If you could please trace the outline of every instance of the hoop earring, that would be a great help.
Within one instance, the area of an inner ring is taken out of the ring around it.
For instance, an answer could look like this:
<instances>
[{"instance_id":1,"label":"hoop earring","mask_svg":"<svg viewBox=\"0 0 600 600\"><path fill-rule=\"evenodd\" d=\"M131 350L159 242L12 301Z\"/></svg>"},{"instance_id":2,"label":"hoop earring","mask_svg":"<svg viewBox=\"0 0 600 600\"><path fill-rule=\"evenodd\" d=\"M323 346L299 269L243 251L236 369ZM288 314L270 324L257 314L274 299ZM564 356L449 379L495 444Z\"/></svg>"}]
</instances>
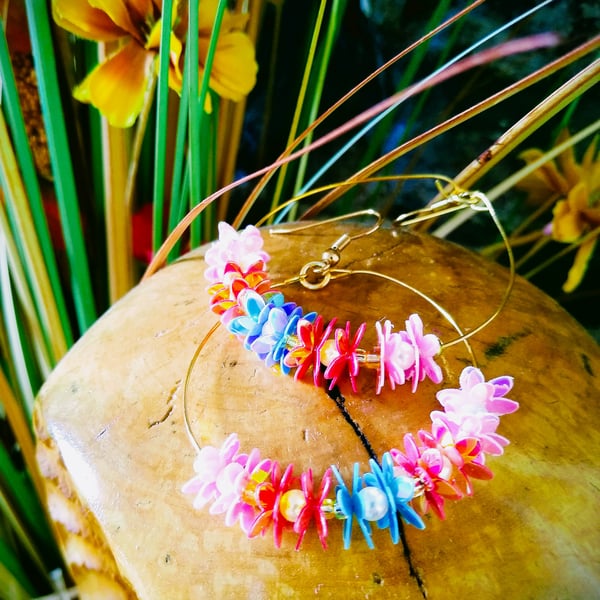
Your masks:
<instances>
[{"instance_id":1,"label":"hoop earring","mask_svg":"<svg viewBox=\"0 0 600 600\"><path fill-rule=\"evenodd\" d=\"M423 530L425 526L421 516L430 511L443 519L445 502L474 494L471 479L491 479L492 473L485 463L485 455L501 455L509 440L496 433L500 416L517 411L518 403L506 397L514 383L509 375L487 381L474 362L461 372L458 388L443 388L435 394L443 409L431 412L431 429L403 435L403 449L391 448L378 459L373 454L369 462L370 471L361 476L359 463L352 465L352 484L346 485L338 463L327 467L316 489L311 468L296 476L291 464L284 468L275 459L262 458L257 448L243 454L236 434L230 435L221 447L199 445L190 429L186 401L191 373L210 335L216 330L217 324L200 344L188 370L184 388L184 414L187 430L199 452L194 463L195 476L183 486L183 492L195 496L194 505L197 509L211 503L211 512L224 512L226 525L238 523L249 538L273 530L275 546L280 547L284 528L296 532L298 550L312 522L322 545L326 549L330 519L343 520L342 535L345 549L350 547L353 521L357 522L368 546L373 549L371 522L389 530L393 543L399 543L401 521ZM422 292L390 276L373 271L339 269L341 251L351 243L379 229L382 220L375 212L367 211L377 222L367 232L342 236L318 260L307 263L298 276L275 285L270 282L266 268L267 259L260 231L251 225L239 234L226 224L219 224L220 239L206 253L212 308L226 328L265 363L301 380L312 367L314 384L329 391L346 378L356 393L358 374L362 367L377 369L379 391L387 381L392 389L411 380L413 389L426 377L439 385L443 376L433 357L443 348L463 341L473 354L467 339L474 333L464 334L446 310ZM326 324L322 316L286 301L278 287L298 282L310 289L319 289L333 280L351 275L371 275L401 285L422 296L450 322L459 336L444 345L432 334L424 334L420 317L414 313L406 321L406 330L394 332L391 322L375 322L379 345L370 352L359 347L366 325L361 324L353 335L350 323L336 329L336 318ZM442 211L460 202L462 207L485 203L478 194L448 196ZM401 223L427 215L410 213ZM491 321L487 319L476 331Z\"/></svg>"}]
</instances>

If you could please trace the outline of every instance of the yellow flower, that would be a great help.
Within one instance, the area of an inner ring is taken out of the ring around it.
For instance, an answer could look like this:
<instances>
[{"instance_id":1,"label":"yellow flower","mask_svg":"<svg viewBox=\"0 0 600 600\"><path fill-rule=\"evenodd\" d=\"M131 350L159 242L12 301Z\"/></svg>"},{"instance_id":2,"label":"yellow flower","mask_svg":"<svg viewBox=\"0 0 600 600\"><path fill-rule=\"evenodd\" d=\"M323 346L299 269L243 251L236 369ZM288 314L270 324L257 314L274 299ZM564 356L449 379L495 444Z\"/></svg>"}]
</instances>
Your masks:
<instances>
[{"instance_id":1,"label":"yellow flower","mask_svg":"<svg viewBox=\"0 0 600 600\"><path fill-rule=\"evenodd\" d=\"M541 203L554 197L556 198L551 226L551 234L554 240L565 243L580 243L573 263L563 288L564 292L571 292L580 284L594 250L600 231L600 158L597 151L597 139L594 139L587 148L580 163L577 163L572 146L561 153L555 161L549 161L521 181L518 187L527 191L529 200L536 203ZM530 149L522 153L521 157L529 164L543 156L542 150ZM564 131L559 137L556 143L560 143L568 138L568 132Z\"/></svg>"},{"instance_id":2,"label":"yellow flower","mask_svg":"<svg viewBox=\"0 0 600 600\"><path fill-rule=\"evenodd\" d=\"M162 0L52 0L53 18L58 25L80 37L99 42L117 42L118 48L90 72L74 91L75 98L90 103L100 110L113 126L128 127L134 123L140 111L153 74L153 69L157 69L162 10ZM242 30L246 21L246 15L235 15L226 10L222 23L210 78L210 87L222 97L237 101L243 98L255 84L257 67L251 41ZM187 25L186 3L174 2L170 49L169 86L180 93L182 83L183 51ZM199 5L199 72L202 76L218 0L200 0Z\"/></svg>"}]
</instances>

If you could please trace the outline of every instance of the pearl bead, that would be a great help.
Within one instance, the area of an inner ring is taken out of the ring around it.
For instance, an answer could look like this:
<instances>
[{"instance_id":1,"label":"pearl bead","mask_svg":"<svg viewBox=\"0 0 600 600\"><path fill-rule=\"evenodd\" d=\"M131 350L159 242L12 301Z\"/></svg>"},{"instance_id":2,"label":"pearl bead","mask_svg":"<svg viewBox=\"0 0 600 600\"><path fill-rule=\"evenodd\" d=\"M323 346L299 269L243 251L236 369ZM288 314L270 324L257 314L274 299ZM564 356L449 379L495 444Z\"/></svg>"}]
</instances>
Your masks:
<instances>
[{"instance_id":1,"label":"pearl bead","mask_svg":"<svg viewBox=\"0 0 600 600\"><path fill-rule=\"evenodd\" d=\"M306 500L302 491L298 489L292 489L283 494L280 501L280 511L283 517L288 521L292 523L296 521L301 511L306 504Z\"/></svg>"},{"instance_id":2,"label":"pearl bead","mask_svg":"<svg viewBox=\"0 0 600 600\"><path fill-rule=\"evenodd\" d=\"M380 488L369 486L371 487L366 487L359 491L358 495L361 503L362 508L363 518L369 521L377 521L381 519L387 514L389 506L388 500L385 493Z\"/></svg>"},{"instance_id":3,"label":"pearl bead","mask_svg":"<svg viewBox=\"0 0 600 600\"><path fill-rule=\"evenodd\" d=\"M395 481L397 486L397 490L396 497L399 501L405 502L409 500L414 496L415 490L415 483L413 479L405 476L396 476Z\"/></svg>"},{"instance_id":4,"label":"pearl bead","mask_svg":"<svg viewBox=\"0 0 600 600\"><path fill-rule=\"evenodd\" d=\"M394 358L397 365L400 369L407 370L415 363L415 352L412 346L406 342L402 341L398 343L395 349L395 353Z\"/></svg>"}]
</instances>

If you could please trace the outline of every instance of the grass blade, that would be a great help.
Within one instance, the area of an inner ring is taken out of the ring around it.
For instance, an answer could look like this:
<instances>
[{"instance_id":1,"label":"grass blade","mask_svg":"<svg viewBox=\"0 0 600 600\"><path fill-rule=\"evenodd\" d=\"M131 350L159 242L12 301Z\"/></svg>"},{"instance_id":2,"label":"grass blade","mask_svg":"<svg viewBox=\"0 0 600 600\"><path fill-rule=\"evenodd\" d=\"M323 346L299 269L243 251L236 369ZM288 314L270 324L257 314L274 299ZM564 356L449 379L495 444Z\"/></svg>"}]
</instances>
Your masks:
<instances>
[{"instance_id":1,"label":"grass blade","mask_svg":"<svg viewBox=\"0 0 600 600\"><path fill-rule=\"evenodd\" d=\"M36 236L46 269L62 330L62 337L55 329L51 335L56 347L54 359L58 360L72 343L72 332L61 285L55 256L52 245L32 154L27 136L15 80L11 65L9 50L5 35L4 24L0 21L0 70L2 81L3 111L5 109L9 128L12 134L16 159L22 174L22 179L33 221ZM48 306L49 312L53 308Z\"/></svg>"},{"instance_id":2,"label":"grass blade","mask_svg":"<svg viewBox=\"0 0 600 600\"><path fill-rule=\"evenodd\" d=\"M59 206L67 255L69 263L75 310L78 323L81 332L85 331L96 319L95 301L92 290L86 250L83 237L70 150L68 142L63 111L59 100L61 96L58 84L55 56L50 29L50 20L46 3L33 0L25 0L30 31L30 35L40 94L41 105L48 141L48 146Z\"/></svg>"},{"instance_id":3,"label":"grass blade","mask_svg":"<svg viewBox=\"0 0 600 600\"><path fill-rule=\"evenodd\" d=\"M321 0L313 29L304 71L303 76L298 95L286 146L290 146L296 137L298 130L305 100L307 95L312 69L314 62L319 38L327 4L327 0ZM285 164L281 168L278 175L276 185L271 204L271 211L275 209L280 203L281 196L289 165Z\"/></svg>"},{"instance_id":4,"label":"grass blade","mask_svg":"<svg viewBox=\"0 0 600 600\"><path fill-rule=\"evenodd\" d=\"M199 38L198 34L199 6L195 1L188 4L189 15L186 54L187 63L182 86L189 88L189 136L188 141L189 145L188 156L190 179L190 207L200 200L201 180L201 166L202 162L200 140L200 112L204 112L204 104L199 104ZM201 221L197 219L191 228L190 233L192 247L199 245Z\"/></svg>"},{"instance_id":5,"label":"grass blade","mask_svg":"<svg viewBox=\"0 0 600 600\"><path fill-rule=\"evenodd\" d=\"M308 115L304 122L306 126L315 121L317 117L318 112L326 77L327 70L335 41L339 33L342 19L347 4L346 0L337 0L332 4L329 24L326 32L324 45L319 51L319 56L317 61L318 67L315 79L317 80L310 86L311 90L309 94L310 102ZM309 154L307 153L300 158L298 166L298 170L293 192L294 196L300 193L303 188L304 177L308 163ZM313 138L314 132L310 132L303 142L304 147L310 144ZM290 217L292 220L296 218L297 204L291 205Z\"/></svg>"},{"instance_id":6,"label":"grass blade","mask_svg":"<svg viewBox=\"0 0 600 600\"><path fill-rule=\"evenodd\" d=\"M0 537L0 600L29 600L36 595L35 591L31 585L28 576L25 572L19 560L13 551L4 540Z\"/></svg>"},{"instance_id":7,"label":"grass blade","mask_svg":"<svg viewBox=\"0 0 600 600\"><path fill-rule=\"evenodd\" d=\"M473 161L454 178L458 186L464 189L468 189L495 165L510 153L524 140L551 118L600 81L600 59L597 59L551 94L510 128L486 151L490 159L483 163L477 160ZM469 218L469 214L456 215L436 230L434 234L441 237L447 235ZM489 197L493 201L506 189L505 184L500 184Z\"/></svg>"},{"instance_id":8,"label":"grass blade","mask_svg":"<svg viewBox=\"0 0 600 600\"><path fill-rule=\"evenodd\" d=\"M172 24L172 18L173 0L163 0L160 47L159 54L159 67L155 132L156 136L154 160L153 197L153 248L157 248L162 243L163 235L164 204L165 192L165 176L167 148L167 128L169 124L168 111L168 102L169 90L168 83L170 59L170 40Z\"/></svg>"},{"instance_id":9,"label":"grass blade","mask_svg":"<svg viewBox=\"0 0 600 600\"><path fill-rule=\"evenodd\" d=\"M33 349L39 373L43 378L47 377L55 364L50 354L44 333L38 317L23 266L19 259L19 254L3 208L0 206L0 233L6 246L8 269L11 275L11 281L14 286L15 292L19 302L19 318L16 324L27 330L27 338ZM7 354L11 353L7 349ZM5 325L4 330L8 329Z\"/></svg>"},{"instance_id":10,"label":"grass blade","mask_svg":"<svg viewBox=\"0 0 600 600\"><path fill-rule=\"evenodd\" d=\"M19 388L29 416L31 417L33 407L34 395L30 374L24 356L17 316L12 290L12 284L9 273L6 243L5 239L1 236L0 241L0 288L3 300L1 306L8 339L12 362L14 366Z\"/></svg>"},{"instance_id":11,"label":"grass blade","mask_svg":"<svg viewBox=\"0 0 600 600\"><path fill-rule=\"evenodd\" d=\"M28 285L35 300L36 313L41 321L45 344L53 359L53 365L66 352L67 344L52 288L45 266L44 258L37 241L36 233L29 209L28 198L20 174L17 162L11 146L9 136L3 114L0 112L0 174L2 181L2 187L6 200L6 209L15 241L25 272Z\"/></svg>"}]
</instances>

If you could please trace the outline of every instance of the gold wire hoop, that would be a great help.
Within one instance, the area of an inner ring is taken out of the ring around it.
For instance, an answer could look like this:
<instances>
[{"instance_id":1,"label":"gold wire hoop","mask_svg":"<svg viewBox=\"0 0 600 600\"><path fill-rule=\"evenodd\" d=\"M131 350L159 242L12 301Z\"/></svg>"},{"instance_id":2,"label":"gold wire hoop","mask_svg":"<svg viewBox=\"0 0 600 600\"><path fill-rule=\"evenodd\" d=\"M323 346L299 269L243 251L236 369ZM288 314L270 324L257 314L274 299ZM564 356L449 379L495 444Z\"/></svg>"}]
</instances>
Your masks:
<instances>
[{"instance_id":1,"label":"gold wire hoop","mask_svg":"<svg viewBox=\"0 0 600 600\"><path fill-rule=\"evenodd\" d=\"M193 432L192 431L189 416L188 391L190 378L196 363L202 351L212 336L217 330L221 324L221 322L217 321L208 332L198 345L190 361L185 375L183 387L183 396L182 400L183 408L183 416L186 432L194 447L199 452L201 451L201 447Z\"/></svg>"}]
</instances>

